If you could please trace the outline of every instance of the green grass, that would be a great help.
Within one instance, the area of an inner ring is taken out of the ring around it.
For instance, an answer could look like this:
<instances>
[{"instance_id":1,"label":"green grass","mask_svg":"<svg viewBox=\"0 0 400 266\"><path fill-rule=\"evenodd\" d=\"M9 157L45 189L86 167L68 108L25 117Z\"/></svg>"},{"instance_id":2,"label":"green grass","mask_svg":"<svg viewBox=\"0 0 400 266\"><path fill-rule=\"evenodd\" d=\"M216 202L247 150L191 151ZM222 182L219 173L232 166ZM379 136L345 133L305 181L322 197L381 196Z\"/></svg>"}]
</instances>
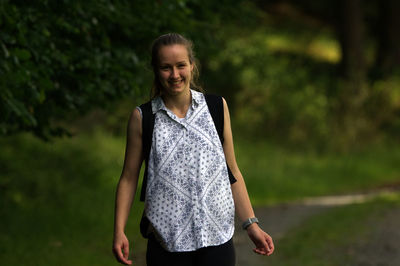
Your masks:
<instances>
[{"instance_id":1,"label":"green grass","mask_svg":"<svg viewBox=\"0 0 400 266\"><path fill-rule=\"evenodd\" d=\"M123 138L115 137L101 131L94 134L84 134L68 139L58 139L51 143L44 143L26 134L0 139L1 150L0 155L0 260L2 265L117 265L111 253L115 188L122 168L125 142ZM264 142L254 143L247 143L238 139L235 144L239 165L245 177L253 202L260 204L287 201L307 196L350 192L392 182L399 176L395 165L400 155L395 149L385 147L344 155L329 155L320 156L309 153L291 152ZM139 233L139 222L143 204L136 200L127 227L127 234L133 245L133 257L143 258L145 243Z\"/></svg>"},{"instance_id":2,"label":"green grass","mask_svg":"<svg viewBox=\"0 0 400 266\"><path fill-rule=\"evenodd\" d=\"M319 154L311 152L290 151L270 144L266 142L258 141L248 142L238 137L235 141L235 151L239 167L245 179L253 203L259 205L290 201L306 197L356 192L360 192L378 187L395 184L399 184L400 171L398 167L400 160L400 150L393 146L385 145L366 148L362 151L345 153L333 153Z\"/></svg>"},{"instance_id":3,"label":"green grass","mask_svg":"<svg viewBox=\"0 0 400 266\"><path fill-rule=\"evenodd\" d=\"M44 143L27 135L0 139L2 150L0 155L1 177L0 182L1 208L0 260L3 265L117 265L111 254L113 226L113 214L115 189L122 167L125 141L101 133L93 136L81 136L70 139L57 140L53 143ZM137 203L131 215L127 230L128 237L134 244L133 252L144 252L144 242L139 235L138 226L143 204Z\"/></svg>"},{"instance_id":4,"label":"green grass","mask_svg":"<svg viewBox=\"0 0 400 266\"><path fill-rule=\"evenodd\" d=\"M329 209L321 214L311 217L302 224L288 232L284 238L276 241L276 252L268 260L268 265L272 266L276 265L295 266L301 265L314 266L321 266L354 265L354 255L353 251L355 246L368 241L369 232L376 228L371 228L371 226L379 226L379 223L386 213L391 211L391 208L400 208L400 193L396 197L382 198L368 203L351 205Z\"/></svg>"}]
</instances>

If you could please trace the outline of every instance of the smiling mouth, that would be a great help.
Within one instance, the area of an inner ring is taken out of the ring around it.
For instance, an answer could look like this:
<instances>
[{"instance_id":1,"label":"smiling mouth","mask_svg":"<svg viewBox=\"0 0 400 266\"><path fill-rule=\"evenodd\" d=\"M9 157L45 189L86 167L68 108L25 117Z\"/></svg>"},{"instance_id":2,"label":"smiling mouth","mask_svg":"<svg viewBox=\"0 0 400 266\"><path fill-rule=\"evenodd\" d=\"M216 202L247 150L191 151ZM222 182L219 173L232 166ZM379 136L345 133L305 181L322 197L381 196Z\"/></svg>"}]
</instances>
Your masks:
<instances>
[{"instance_id":1,"label":"smiling mouth","mask_svg":"<svg viewBox=\"0 0 400 266\"><path fill-rule=\"evenodd\" d=\"M174 86L177 85L181 85L179 84L183 83L183 80L178 80L180 81L170 81L169 83Z\"/></svg>"}]
</instances>

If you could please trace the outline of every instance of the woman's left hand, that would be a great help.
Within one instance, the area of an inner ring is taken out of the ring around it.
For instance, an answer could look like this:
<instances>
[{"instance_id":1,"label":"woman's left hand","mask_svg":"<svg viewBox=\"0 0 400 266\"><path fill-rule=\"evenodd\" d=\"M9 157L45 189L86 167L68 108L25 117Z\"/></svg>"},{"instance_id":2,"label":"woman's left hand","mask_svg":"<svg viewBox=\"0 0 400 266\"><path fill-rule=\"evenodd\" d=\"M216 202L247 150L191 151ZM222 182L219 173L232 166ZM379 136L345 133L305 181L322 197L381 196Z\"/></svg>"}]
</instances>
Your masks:
<instances>
[{"instance_id":1,"label":"woman's left hand","mask_svg":"<svg viewBox=\"0 0 400 266\"><path fill-rule=\"evenodd\" d=\"M260 228L257 223L254 223L247 228L247 232L250 238L256 246L253 250L256 253L262 255L267 255L267 256L271 255L274 251L274 246L273 241L270 235L269 235Z\"/></svg>"}]
</instances>

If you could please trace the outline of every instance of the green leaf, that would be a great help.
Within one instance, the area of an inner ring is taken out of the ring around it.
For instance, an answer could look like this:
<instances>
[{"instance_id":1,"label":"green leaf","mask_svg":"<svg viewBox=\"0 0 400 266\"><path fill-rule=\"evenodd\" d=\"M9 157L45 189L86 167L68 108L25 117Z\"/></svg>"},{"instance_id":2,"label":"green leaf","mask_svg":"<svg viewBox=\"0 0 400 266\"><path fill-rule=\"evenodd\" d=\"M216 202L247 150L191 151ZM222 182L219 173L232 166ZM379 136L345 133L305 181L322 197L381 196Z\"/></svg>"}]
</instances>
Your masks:
<instances>
[{"instance_id":1,"label":"green leaf","mask_svg":"<svg viewBox=\"0 0 400 266\"><path fill-rule=\"evenodd\" d=\"M30 59L31 58L31 54L28 50L24 49L21 49L17 48L13 50L12 53L13 54L21 61L25 61Z\"/></svg>"}]
</instances>

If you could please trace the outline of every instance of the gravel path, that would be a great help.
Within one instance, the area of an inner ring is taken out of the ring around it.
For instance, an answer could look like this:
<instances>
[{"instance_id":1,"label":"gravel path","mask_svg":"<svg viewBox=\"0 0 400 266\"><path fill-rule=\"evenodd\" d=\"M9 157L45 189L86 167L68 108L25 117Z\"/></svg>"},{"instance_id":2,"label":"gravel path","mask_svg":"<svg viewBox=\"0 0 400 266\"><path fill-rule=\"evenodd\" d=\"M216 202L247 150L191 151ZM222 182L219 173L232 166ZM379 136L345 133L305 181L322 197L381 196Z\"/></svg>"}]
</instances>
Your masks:
<instances>
[{"instance_id":1,"label":"gravel path","mask_svg":"<svg viewBox=\"0 0 400 266\"><path fill-rule=\"evenodd\" d=\"M354 254L355 266L400 266L400 207L398 207L385 214L380 221L378 227L372 220L370 223L371 230L367 237L355 245L354 249L349 251Z\"/></svg>"}]
</instances>

